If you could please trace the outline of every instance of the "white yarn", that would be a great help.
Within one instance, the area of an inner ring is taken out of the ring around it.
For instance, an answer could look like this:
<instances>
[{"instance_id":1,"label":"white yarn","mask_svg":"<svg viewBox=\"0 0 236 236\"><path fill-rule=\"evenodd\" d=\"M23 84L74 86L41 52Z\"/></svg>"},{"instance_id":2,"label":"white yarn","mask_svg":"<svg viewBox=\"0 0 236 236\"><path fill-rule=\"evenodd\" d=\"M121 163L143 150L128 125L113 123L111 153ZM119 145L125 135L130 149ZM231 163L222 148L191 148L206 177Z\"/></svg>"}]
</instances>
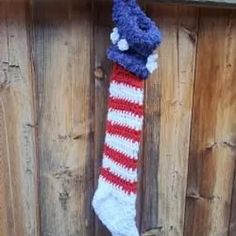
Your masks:
<instances>
[{"instance_id":1,"label":"white yarn","mask_svg":"<svg viewBox=\"0 0 236 236\"><path fill-rule=\"evenodd\" d=\"M157 62L150 62L146 64L146 67L149 72L152 73L158 68L158 66Z\"/></svg>"},{"instance_id":2,"label":"white yarn","mask_svg":"<svg viewBox=\"0 0 236 236\"><path fill-rule=\"evenodd\" d=\"M139 143L137 142L133 142L129 140L115 135L107 134L106 133L105 142L110 148L111 148L121 153L122 153L128 157L132 158L133 159L138 159Z\"/></svg>"},{"instance_id":3,"label":"white yarn","mask_svg":"<svg viewBox=\"0 0 236 236\"><path fill-rule=\"evenodd\" d=\"M125 203L130 204L135 203L136 199L136 194L132 193L130 193L128 194L123 191L120 191L120 188L112 184L111 184L101 176L100 176L98 181L98 185L101 185L105 187L105 188L101 189L103 190L97 189L100 191L108 193L116 197L122 201L124 200Z\"/></svg>"},{"instance_id":4,"label":"white yarn","mask_svg":"<svg viewBox=\"0 0 236 236\"><path fill-rule=\"evenodd\" d=\"M98 188L95 194L93 199L92 204L97 214L101 220L108 228L112 233L113 236L139 236L135 221L136 211L135 206L136 198L136 194L127 194L119 189L119 188L109 183L102 177L99 178Z\"/></svg>"},{"instance_id":5,"label":"white yarn","mask_svg":"<svg viewBox=\"0 0 236 236\"><path fill-rule=\"evenodd\" d=\"M123 179L132 182L137 181L137 171L133 171L132 169L128 169L119 164L115 162L107 156L105 154L103 157L103 167L107 169L117 176L118 176Z\"/></svg>"},{"instance_id":6,"label":"white yarn","mask_svg":"<svg viewBox=\"0 0 236 236\"><path fill-rule=\"evenodd\" d=\"M158 54L156 53L154 53L150 55L149 56L147 60L147 62L155 62L158 58Z\"/></svg>"},{"instance_id":7,"label":"white yarn","mask_svg":"<svg viewBox=\"0 0 236 236\"><path fill-rule=\"evenodd\" d=\"M142 129L142 127L143 117L140 117L133 114L129 112L124 112L114 109L110 108L108 112L108 116L107 117L108 121L111 121L111 123L119 124L120 125L134 129L138 131Z\"/></svg>"},{"instance_id":8,"label":"white yarn","mask_svg":"<svg viewBox=\"0 0 236 236\"><path fill-rule=\"evenodd\" d=\"M149 72L149 73L153 73L158 67L158 65L156 61L158 58L158 54L154 53L152 54L147 58L147 62L146 67Z\"/></svg>"},{"instance_id":9,"label":"white yarn","mask_svg":"<svg viewBox=\"0 0 236 236\"><path fill-rule=\"evenodd\" d=\"M110 35L110 38L113 44L115 45L119 40L120 36L118 30L118 29L119 28L115 27Z\"/></svg>"},{"instance_id":10,"label":"white yarn","mask_svg":"<svg viewBox=\"0 0 236 236\"><path fill-rule=\"evenodd\" d=\"M119 49L119 50L123 51L127 51L129 49L129 45L126 39L123 39L119 40L117 45Z\"/></svg>"},{"instance_id":11,"label":"white yarn","mask_svg":"<svg viewBox=\"0 0 236 236\"><path fill-rule=\"evenodd\" d=\"M115 82L113 81L110 85L110 96L116 98L124 99L124 100L139 104L143 104L144 95L143 90L144 89L138 89L132 86L127 85L120 83Z\"/></svg>"}]
</instances>

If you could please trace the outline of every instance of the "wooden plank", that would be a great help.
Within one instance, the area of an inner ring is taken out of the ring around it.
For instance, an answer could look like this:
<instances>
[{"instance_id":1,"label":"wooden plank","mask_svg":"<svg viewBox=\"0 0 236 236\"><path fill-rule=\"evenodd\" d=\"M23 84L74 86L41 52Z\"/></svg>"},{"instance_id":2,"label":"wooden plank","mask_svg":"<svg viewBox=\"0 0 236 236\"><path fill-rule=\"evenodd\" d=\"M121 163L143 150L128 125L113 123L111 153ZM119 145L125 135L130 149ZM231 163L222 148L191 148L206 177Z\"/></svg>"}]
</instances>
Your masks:
<instances>
[{"instance_id":1,"label":"wooden plank","mask_svg":"<svg viewBox=\"0 0 236 236\"><path fill-rule=\"evenodd\" d=\"M194 97L191 143L186 207L185 228L185 235L197 236L202 235L214 236L218 235L223 236L228 235L228 229L230 213L230 207L234 173L236 132L235 116L236 112L236 71L235 67L236 59L236 44L235 40L236 32L236 16L235 12L229 10L201 9L200 19L196 77Z\"/></svg>"},{"instance_id":2,"label":"wooden plank","mask_svg":"<svg viewBox=\"0 0 236 236\"><path fill-rule=\"evenodd\" d=\"M234 236L236 233L236 164L235 167L235 172L233 188L232 198L231 209L231 215L229 227L229 236Z\"/></svg>"},{"instance_id":3,"label":"wooden plank","mask_svg":"<svg viewBox=\"0 0 236 236\"><path fill-rule=\"evenodd\" d=\"M16 235L15 228L15 222L16 220L14 216L14 197L12 189L12 179L10 170L11 166L10 164L9 149L7 134L6 119L5 111L3 103L1 99L0 112L0 135L1 133L0 142L0 149L1 153L0 166L0 174L1 172L0 181L0 190L1 188L0 197L1 202L0 207L0 221L1 233L3 236L12 235Z\"/></svg>"},{"instance_id":4,"label":"wooden plank","mask_svg":"<svg viewBox=\"0 0 236 236\"><path fill-rule=\"evenodd\" d=\"M235 8L236 6L236 1L234 0L151 0L149 1L153 1L173 4L181 4L196 5L200 6L215 7L230 7Z\"/></svg>"},{"instance_id":5,"label":"wooden plank","mask_svg":"<svg viewBox=\"0 0 236 236\"><path fill-rule=\"evenodd\" d=\"M94 89L91 73L91 41L92 37L91 22L91 5L90 1L82 0L79 1L73 0L65 2L61 0L46 1L42 0L34 0L35 33L35 55L39 100L39 127L40 183L41 190L40 194L41 206L41 236L56 236L74 235L89 236L94 234L93 229L94 222L91 207L91 199L93 191L93 167L94 143L93 139L94 127L93 113Z\"/></svg>"},{"instance_id":6,"label":"wooden plank","mask_svg":"<svg viewBox=\"0 0 236 236\"><path fill-rule=\"evenodd\" d=\"M197 37L196 37L198 17L198 9L190 7L158 6L151 4L148 7L148 12L159 24L164 36L164 40L160 48L160 55L159 59L160 63L158 72L151 77L147 82L146 89L146 100L145 129L144 136L145 142L144 147L145 167L144 196L142 224L142 231L147 233L143 235L183 235L184 222L185 194L187 182L188 155L190 132L192 99L195 63L195 56Z\"/></svg>"},{"instance_id":7,"label":"wooden plank","mask_svg":"<svg viewBox=\"0 0 236 236\"><path fill-rule=\"evenodd\" d=\"M229 236L233 236L236 235L236 159L235 157L235 161L234 178L233 189L232 193L231 208L231 214L229 228ZM231 24L234 24L235 26L235 18L236 20L235 16L234 18L231 18ZM234 122L233 126L235 127L236 126L235 122L236 122L234 118ZM236 59L234 59L234 66L235 68L236 60ZM235 32L234 34L234 39L235 37ZM236 45L234 42L234 46ZM235 47L234 50L235 51L236 51ZM235 114L236 116L236 111ZM234 79L235 81L235 78Z\"/></svg>"},{"instance_id":8,"label":"wooden plank","mask_svg":"<svg viewBox=\"0 0 236 236\"><path fill-rule=\"evenodd\" d=\"M136 205L136 224L139 231L140 232L142 233L142 219L145 205L143 204L145 195L145 190L144 192L145 186L144 188L146 178L145 177L146 163L145 157L145 153L144 149L146 140L145 133L145 119L144 117L143 125L143 129L141 135L138 160L138 186L137 196ZM146 108L146 100L145 96L146 92L146 82L144 82L144 114L145 116ZM146 12L148 11L148 3L144 2L141 5L141 6L145 13Z\"/></svg>"},{"instance_id":9,"label":"wooden plank","mask_svg":"<svg viewBox=\"0 0 236 236\"><path fill-rule=\"evenodd\" d=\"M96 187L99 174L99 170L101 165L102 159L102 155L104 142L105 130L105 126L107 110L107 103L109 80L110 73L111 71L112 63L107 59L106 52L107 49L110 44L109 36L112 29L111 3L106 1L96 0L94 3L94 36L93 40L94 44L94 62L95 96L95 135L94 133L95 141L95 183ZM107 236L111 234L108 231L96 216L95 227L95 236L101 236L99 235ZM102 8L102 14L100 13Z\"/></svg>"},{"instance_id":10,"label":"wooden plank","mask_svg":"<svg viewBox=\"0 0 236 236\"><path fill-rule=\"evenodd\" d=\"M37 168L36 155L35 132L35 126L36 122L34 100L34 74L32 64L31 57L30 18L29 6L28 1L21 0L16 2L6 1L1 1L0 6L0 222L1 236L26 236L39 235L38 214Z\"/></svg>"},{"instance_id":11,"label":"wooden plank","mask_svg":"<svg viewBox=\"0 0 236 236\"><path fill-rule=\"evenodd\" d=\"M149 3L158 3L183 5L203 6L206 7L213 7L230 8L236 8L236 1L234 0L142 0L142 2Z\"/></svg>"}]
</instances>

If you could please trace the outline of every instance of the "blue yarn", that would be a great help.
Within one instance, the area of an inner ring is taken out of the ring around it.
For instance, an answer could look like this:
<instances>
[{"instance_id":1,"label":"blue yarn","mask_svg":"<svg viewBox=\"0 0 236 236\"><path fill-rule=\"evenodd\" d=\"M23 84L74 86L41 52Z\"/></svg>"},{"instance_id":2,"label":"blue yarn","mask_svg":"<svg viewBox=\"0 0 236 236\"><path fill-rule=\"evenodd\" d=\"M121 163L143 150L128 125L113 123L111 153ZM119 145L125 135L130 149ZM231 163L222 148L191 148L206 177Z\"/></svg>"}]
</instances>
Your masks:
<instances>
[{"instance_id":1,"label":"blue yarn","mask_svg":"<svg viewBox=\"0 0 236 236\"><path fill-rule=\"evenodd\" d=\"M135 0L114 0L113 9L113 20L117 27L120 35L122 39L126 39L129 45L129 49L126 51L120 51L116 45L112 45L108 50L108 58L124 67L125 68L143 79L147 79L149 72L146 67L147 58L156 48L161 42L161 34L159 30L153 21L149 18L145 14L138 5Z\"/></svg>"}]
</instances>

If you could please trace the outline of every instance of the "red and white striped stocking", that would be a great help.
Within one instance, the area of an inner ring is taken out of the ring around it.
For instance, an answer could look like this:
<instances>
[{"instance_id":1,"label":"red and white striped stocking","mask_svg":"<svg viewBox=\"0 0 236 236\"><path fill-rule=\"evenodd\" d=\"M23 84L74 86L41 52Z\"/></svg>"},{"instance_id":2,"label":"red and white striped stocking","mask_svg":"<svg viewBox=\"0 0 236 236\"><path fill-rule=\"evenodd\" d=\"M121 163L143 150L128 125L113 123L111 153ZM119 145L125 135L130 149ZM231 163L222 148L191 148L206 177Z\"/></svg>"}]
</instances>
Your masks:
<instances>
[{"instance_id":1,"label":"red and white striped stocking","mask_svg":"<svg viewBox=\"0 0 236 236\"><path fill-rule=\"evenodd\" d=\"M143 123L143 108L144 86L144 81L117 64L115 64L113 70L110 80L110 84L108 104L108 111L106 127L106 132L102 165L100 173L98 187L95 193L92 203L96 213L111 232L113 236L139 236L135 221L136 213L135 207L137 191L137 172L138 154L140 145L140 141Z\"/></svg>"}]
</instances>

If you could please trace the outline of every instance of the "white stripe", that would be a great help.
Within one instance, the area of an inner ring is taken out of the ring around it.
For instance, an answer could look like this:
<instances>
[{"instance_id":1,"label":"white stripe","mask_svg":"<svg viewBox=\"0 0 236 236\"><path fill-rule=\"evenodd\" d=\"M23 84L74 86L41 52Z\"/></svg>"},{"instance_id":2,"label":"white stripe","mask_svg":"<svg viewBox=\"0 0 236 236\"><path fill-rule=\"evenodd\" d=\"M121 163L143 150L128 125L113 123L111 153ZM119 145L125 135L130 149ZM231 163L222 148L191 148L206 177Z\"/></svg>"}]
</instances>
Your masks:
<instances>
[{"instance_id":1,"label":"white stripe","mask_svg":"<svg viewBox=\"0 0 236 236\"><path fill-rule=\"evenodd\" d=\"M111 135L108 133L107 132L105 139L105 143L111 148L121 153L122 153L128 157L132 159L138 159L139 143L137 142L133 142L130 140L123 138L120 137L115 135Z\"/></svg>"},{"instance_id":2,"label":"white stripe","mask_svg":"<svg viewBox=\"0 0 236 236\"><path fill-rule=\"evenodd\" d=\"M109 169L110 172L117 176L118 176L123 179L127 181L133 182L137 181L137 170L128 169L119 164L115 162L105 155L103 157L103 167L107 169Z\"/></svg>"},{"instance_id":3,"label":"white stripe","mask_svg":"<svg viewBox=\"0 0 236 236\"><path fill-rule=\"evenodd\" d=\"M111 81L109 92L110 90L110 96L115 98L122 99L135 103L142 105L143 103L144 92L143 89L132 87L134 86L127 85L123 83L118 83L114 81L112 83Z\"/></svg>"},{"instance_id":4,"label":"white stripe","mask_svg":"<svg viewBox=\"0 0 236 236\"><path fill-rule=\"evenodd\" d=\"M142 115L140 118L139 116L132 113L131 112L121 111L114 109L110 108L108 112L108 116L107 119L112 123L118 124L123 126L131 128L139 131L140 130L142 129L143 119Z\"/></svg>"}]
</instances>

